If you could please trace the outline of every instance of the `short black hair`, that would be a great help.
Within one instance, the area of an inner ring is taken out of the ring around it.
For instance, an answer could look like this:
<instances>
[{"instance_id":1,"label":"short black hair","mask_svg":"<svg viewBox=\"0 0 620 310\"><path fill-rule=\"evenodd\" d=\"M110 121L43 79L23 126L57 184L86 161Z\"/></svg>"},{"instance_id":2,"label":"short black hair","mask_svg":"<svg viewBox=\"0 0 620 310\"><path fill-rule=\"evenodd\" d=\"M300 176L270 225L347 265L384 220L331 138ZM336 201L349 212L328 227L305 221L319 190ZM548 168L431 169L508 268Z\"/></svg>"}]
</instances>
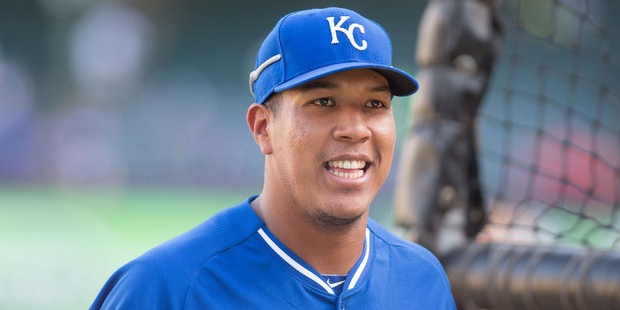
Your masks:
<instances>
[{"instance_id":1,"label":"short black hair","mask_svg":"<svg viewBox=\"0 0 620 310\"><path fill-rule=\"evenodd\" d=\"M281 103L281 92L271 94L265 101L264 104L267 108L269 110L273 113L274 117L277 116Z\"/></svg>"}]
</instances>

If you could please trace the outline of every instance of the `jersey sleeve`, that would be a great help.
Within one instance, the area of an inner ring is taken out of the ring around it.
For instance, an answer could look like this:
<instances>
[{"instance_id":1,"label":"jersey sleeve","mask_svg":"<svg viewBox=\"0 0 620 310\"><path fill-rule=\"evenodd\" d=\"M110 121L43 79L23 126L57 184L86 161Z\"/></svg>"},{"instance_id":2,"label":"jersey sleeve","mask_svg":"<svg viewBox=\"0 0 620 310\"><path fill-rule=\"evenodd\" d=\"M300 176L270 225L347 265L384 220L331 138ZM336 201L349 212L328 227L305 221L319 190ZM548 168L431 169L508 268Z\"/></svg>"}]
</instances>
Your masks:
<instances>
[{"instance_id":1,"label":"jersey sleeve","mask_svg":"<svg viewBox=\"0 0 620 310\"><path fill-rule=\"evenodd\" d=\"M132 261L115 272L104 285L89 309L182 309L187 287L184 283L177 281L163 270L151 262L145 261Z\"/></svg>"}]
</instances>

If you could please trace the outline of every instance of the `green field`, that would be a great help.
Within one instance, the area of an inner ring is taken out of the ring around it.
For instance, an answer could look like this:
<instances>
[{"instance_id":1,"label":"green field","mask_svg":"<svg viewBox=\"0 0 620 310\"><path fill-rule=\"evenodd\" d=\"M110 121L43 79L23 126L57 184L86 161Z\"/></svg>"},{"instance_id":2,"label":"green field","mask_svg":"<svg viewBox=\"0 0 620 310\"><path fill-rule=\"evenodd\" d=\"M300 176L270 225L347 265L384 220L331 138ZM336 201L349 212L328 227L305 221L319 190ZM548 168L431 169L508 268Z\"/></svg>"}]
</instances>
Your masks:
<instances>
[{"instance_id":1,"label":"green field","mask_svg":"<svg viewBox=\"0 0 620 310\"><path fill-rule=\"evenodd\" d=\"M156 245L179 234L203 221L217 211L246 199L249 194L218 191L141 190L124 191L118 190L65 190L10 188L0 188L0 309L86 309L110 274L124 263Z\"/></svg>"},{"instance_id":2,"label":"green field","mask_svg":"<svg viewBox=\"0 0 620 310\"><path fill-rule=\"evenodd\" d=\"M233 192L209 190L134 189L130 190L62 190L0 187L0 309L86 309L90 304L108 277L123 264L147 250L195 226L223 208L239 203L247 198L252 192ZM607 237L592 228L591 222L549 211L549 218L543 223L549 232L570 226L572 240L582 240L585 234L592 238L590 245L617 240L617 230L608 230ZM378 202L371 210L371 217L385 225L391 221L387 200Z\"/></svg>"}]
</instances>

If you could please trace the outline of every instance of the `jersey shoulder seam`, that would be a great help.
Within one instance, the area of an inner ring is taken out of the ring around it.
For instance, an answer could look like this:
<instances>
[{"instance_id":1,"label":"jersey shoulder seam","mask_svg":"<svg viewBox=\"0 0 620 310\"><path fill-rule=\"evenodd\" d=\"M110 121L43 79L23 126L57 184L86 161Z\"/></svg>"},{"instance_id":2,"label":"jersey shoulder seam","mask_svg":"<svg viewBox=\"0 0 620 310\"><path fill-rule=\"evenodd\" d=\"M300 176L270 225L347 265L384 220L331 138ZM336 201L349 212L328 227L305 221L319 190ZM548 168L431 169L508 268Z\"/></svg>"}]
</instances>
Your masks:
<instances>
[{"instance_id":1,"label":"jersey shoulder seam","mask_svg":"<svg viewBox=\"0 0 620 310\"><path fill-rule=\"evenodd\" d=\"M196 280L200 270L212 259L217 256L225 252L246 242L247 240L256 235L258 230L263 225L259 225L254 231L238 241L229 245L223 247L218 251L216 251L203 259L202 263L198 264L192 274L187 283L186 291L184 297L183 304L183 308L186 309L186 304L189 292L192 285Z\"/></svg>"}]
</instances>

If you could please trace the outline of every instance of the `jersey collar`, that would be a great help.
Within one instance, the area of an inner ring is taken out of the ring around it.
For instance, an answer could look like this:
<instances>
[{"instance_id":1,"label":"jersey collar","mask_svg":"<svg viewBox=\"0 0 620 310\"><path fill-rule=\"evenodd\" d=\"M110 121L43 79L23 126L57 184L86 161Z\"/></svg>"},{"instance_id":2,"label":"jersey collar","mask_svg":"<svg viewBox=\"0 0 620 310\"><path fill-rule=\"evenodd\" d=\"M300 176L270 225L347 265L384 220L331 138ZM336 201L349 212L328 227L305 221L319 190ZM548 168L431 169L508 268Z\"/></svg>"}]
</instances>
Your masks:
<instances>
[{"instance_id":1,"label":"jersey collar","mask_svg":"<svg viewBox=\"0 0 620 310\"><path fill-rule=\"evenodd\" d=\"M323 288L328 293L332 295L336 295L334 291L326 281L324 277L308 264L296 255L285 246L268 230L266 225L258 229L258 233L270 248L276 254L287 264L300 274L307 279ZM371 249L371 244L370 231L366 227L365 234L365 239L363 252L348 276L344 285L343 291L354 289L360 281L361 277L369 264Z\"/></svg>"}]
</instances>

